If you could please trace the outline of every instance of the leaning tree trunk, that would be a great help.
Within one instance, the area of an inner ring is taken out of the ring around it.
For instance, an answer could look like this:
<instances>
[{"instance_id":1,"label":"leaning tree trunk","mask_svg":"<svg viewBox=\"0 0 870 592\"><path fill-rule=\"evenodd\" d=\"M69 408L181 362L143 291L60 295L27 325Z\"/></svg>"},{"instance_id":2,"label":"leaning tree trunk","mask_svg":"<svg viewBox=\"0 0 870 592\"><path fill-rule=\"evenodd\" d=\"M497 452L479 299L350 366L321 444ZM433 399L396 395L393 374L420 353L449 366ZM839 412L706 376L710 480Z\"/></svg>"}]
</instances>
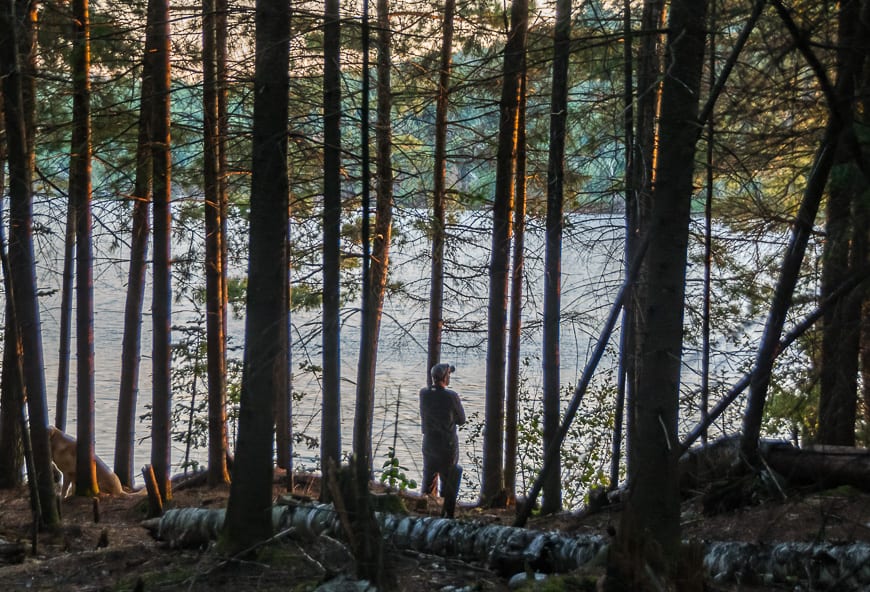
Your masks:
<instances>
[{"instance_id":1,"label":"leaning tree trunk","mask_svg":"<svg viewBox=\"0 0 870 592\"><path fill-rule=\"evenodd\" d=\"M72 307L73 303L73 292L75 288L75 260L76 220L75 204L69 193L64 240L63 269L61 279L61 295L58 340L58 359L55 416L54 425L62 431L66 431L69 392L70 354Z\"/></svg>"},{"instance_id":2,"label":"leaning tree trunk","mask_svg":"<svg viewBox=\"0 0 870 592\"><path fill-rule=\"evenodd\" d=\"M792 233L780 270L780 274L770 306L762 339L757 349L753 377L749 387L749 395L743 419L743 451L749 462L754 462L757 456L757 443L760 435L763 413L777 345L784 326L786 314L790 306L809 239L836 154L841 135L851 123L852 106L851 102L854 90L854 74L859 71L861 60L856 52L849 52L846 59L839 65L837 82L829 97L831 111L826 129L809 174L801 203L792 227ZM865 37L866 29L858 26L853 38L841 34L840 42L848 46ZM812 52L804 39L797 39L798 48L812 58ZM867 22L870 3L864 3L859 21ZM819 77L823 82L827 81L823 72L818 72Z\"/></svg>"}]
</instances>

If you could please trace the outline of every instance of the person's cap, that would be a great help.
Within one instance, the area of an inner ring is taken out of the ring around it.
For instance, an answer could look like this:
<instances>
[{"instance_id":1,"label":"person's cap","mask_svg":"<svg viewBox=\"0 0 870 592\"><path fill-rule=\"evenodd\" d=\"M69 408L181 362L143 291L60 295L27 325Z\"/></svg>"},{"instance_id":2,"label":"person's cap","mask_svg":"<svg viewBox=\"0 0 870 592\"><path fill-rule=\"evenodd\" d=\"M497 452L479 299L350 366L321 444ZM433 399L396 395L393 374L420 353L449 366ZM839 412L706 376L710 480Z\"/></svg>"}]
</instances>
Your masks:
<instances>
[{"instance_id":1,"label":"person's cap","mask_svg":"<svg viewBox=\"0 0 870 592\"><path fill-rule=\"evenodd\" d=\"M442 380L446 377L448 373L452 373L455 372L455 366L445 363L439 363L432 367L430 372L431 376L434 381Z\"/></svg>"}]
</instances>

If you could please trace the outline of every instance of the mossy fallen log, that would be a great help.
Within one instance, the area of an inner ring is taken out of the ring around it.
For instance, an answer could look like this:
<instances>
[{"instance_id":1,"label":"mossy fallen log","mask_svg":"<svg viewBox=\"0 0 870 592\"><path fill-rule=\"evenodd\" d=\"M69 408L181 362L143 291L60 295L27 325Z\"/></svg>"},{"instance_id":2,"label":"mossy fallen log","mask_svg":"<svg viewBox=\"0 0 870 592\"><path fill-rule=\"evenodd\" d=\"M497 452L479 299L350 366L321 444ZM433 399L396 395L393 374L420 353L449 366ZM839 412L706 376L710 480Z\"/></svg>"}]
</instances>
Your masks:
<instances>
[{"instance_id":1,"label":"mossy fallen log","mask_svg":"<svg viewBox=\"0 0 870 592\"><path fill-rule=\"evenodd\" d=\"M743 585L770 586L776 584L802 584L801 589L816 590L867 590L870 585L870 544L861 542L847 544L794 542L771 544L758 544L742 542L716 542L707 544L705 548L704 565L707 574L715 583L737 583Z\"/></svg>"},{"instance_id":2,"label":"mossy fallen log","mask_svg":"<svg viewBox=\"0 0 870 592\"><path fill-rule=\"evenodd\" d=\"M500 573L509 575L529 568L545 572L566 572L591 562L606 546L606 539L596 535L567 536L556 532L545 532L510 526L428 517L420 517L383 513L376 513L384 538L400 549L409 549L484 564ZM225 514L223 509L187 508L167 511L161 518L144 521L143 526L149 529L155 537L166 542L172 547L199 547L218 537ZM299 504L295 502L273 506L273 527L276 532L291 530L304 537L328 536L342 539L344 532L338 514L331 505L313 503Z\"/></svg>"},{"instance_id":3,"label":"mossy fallen log","mask_svg":"<svg viewBox=\"0 0 870 592\"><path fill-rule=\"evenodd\" d=\"M771 470L775 471L783 486L814 486L821 489L847 485L870 492L870 450L864 448L837 446L808 446L800 448L781 440L763 440L758 443L760 456ZM701 446L690 448L682 456L679 463L679 478L681 492L687 497L715 482L729 479L747 472L747 467L742 456L739 436L725 436Z\"/></svg>"},{"instance_id":4,"label":"mossy fallen log","mask_svg":"<svg viewBox=\"0 0 870 592\"><path fill-rule=\"evenodd\" d=\"M506 577L525 570L549 573L566 573L585 566L603 565L608 539L594 535L573 535L508 526L439 518L377 513L383 536L399 549L406 549L483 564ZM814 590L849 590L870 589L870 544L862 542L845 544L823 543L796 543L760 544L737 542L706 542L704 546L704 573L712 582L765 585L806 583ZM142 523L158 538L176 547L200 546L217 537L223 522L224 510L191 508L167 511L163 517ZM337 512L329 505L313 503L293 504L273 506L273 524L276 532L292 531L303 537L326 536L340 539L343 532Z\"/></svg>"}]
</instances>

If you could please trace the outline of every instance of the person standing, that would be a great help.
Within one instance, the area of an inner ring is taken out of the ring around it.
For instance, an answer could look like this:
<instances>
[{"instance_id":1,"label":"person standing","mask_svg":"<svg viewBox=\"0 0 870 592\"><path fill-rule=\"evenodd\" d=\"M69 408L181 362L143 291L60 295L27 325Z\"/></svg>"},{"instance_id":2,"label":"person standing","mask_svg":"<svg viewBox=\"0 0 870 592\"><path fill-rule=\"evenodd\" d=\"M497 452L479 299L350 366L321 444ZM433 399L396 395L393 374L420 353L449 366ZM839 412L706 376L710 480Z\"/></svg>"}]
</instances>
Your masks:
<instances>
[{"instance_id":1,"label":"person standing","mask_svg":"<svg viewBox=\"0 0 870 592\"><path fill-rule=\"evenodd\" d=\"M459 456L457 426L466 423L466 415L458 393L448 388L451 376L456 367L440 362L431 368L432 386L421 389L419 395L420 403L421 425L423 433L423 493L427 495L436 492L437 480L440 476L440 495L443 499L442 516L453 518L457 499L462 472L462 467L458 464Z\"/></svg>"}]
</instances>

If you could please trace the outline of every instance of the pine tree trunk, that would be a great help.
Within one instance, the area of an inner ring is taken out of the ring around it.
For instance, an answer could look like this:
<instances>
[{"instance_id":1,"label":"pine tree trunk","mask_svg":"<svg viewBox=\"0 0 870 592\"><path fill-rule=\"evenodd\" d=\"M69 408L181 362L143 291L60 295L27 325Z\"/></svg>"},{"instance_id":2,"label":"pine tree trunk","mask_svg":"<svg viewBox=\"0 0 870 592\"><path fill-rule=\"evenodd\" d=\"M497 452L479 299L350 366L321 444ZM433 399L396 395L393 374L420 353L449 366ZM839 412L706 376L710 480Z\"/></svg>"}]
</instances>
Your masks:
<instances>
[{"instance_id":1,"label":"pine tree trunk","mask_svg":"<svg viewBox=\"0 0 870 592\"><path fill-rule=\"evenodd\" d=\"M20 486L24 481L24 462L20 414L8 411L21 409L23 404L18 374L18 340L14 324L7 322L13 317L11 301L7 298L5 304L5 317L7 321L3 339L3 365L0 377L0 407L3 411L0 415L0 489L10 489ZM5 244L0 244L0 248L5 248Z\"/></svg>"},{"instance_id":2,"label":"pine tree trunk","mask_svg":"<svg viewBox=\"0 0 870 592\"><path fill-rule=\"evenodd\" d=\"M545 253L543 331L543 406L544 412L543 447L545 451L552 446L558 432L560 420L560 331L561 309L561 267L562 245L565 139L567 123L568 70L570 51L571 17L571 0L557 1L553 49L553 62L547 188L546 240ZM554 513L561 510L561 463L557 455L543 486L542 513Z\"/></svg>"},{"instance_id":3,"label":"pine tree trunk","mask_svg":"<svg viewBox=\"0 0 870 592\"><path fill-rule=\"evenodd\" d=\"M12 298L21 346L20 355L23 379L32 431L32 446L36 472L36 480L42 525L52 527L59 523L47 427L48 419L39 311L37 299L32 227L32 173L33 157L31 137L32 131L27 122L32 120L25 97L29 83L24 81L21 70L31 71L19 65L19 46L28 47L32 39L32 26L35 13L27 12L27 18L16 14L14 0L3 0L0 6L0 78L2 86L8 161L10 206L9 217L9 280L14 287Z\"/></svg>"},{"instance_id":4,"label":"pine tree trunk","mask_svg":"<svg viewBox=\"0 0 870 592\"><path fill-rule=\"evenodd\" d=\"M130 256L124 314L124 331L122 341L121 371L114 460L114 470L124 486L132 487L136 469L134 462L135 434L141 355L142 315L145 291L148 247L150 235L150 214L152 167L150 140L152 136L151 126L154 106L153 71L154 62L144 58L141 80L134 186L131 198L133 202ZM152 53L155 48L148 44L156 41L152 36L147 36L143 56Z\"/></svg>"},{"instance_id":5,"label":"pine tree trunk","mask_svg":"<svg viewBox=\"0 0 870 592\"><path fill-rule=\"evenodd\" d=\"M171 350L171 305L172 299L171 276L171 166L170 139L170 51L169 30L170 16L168 0L149 0L146 44L155 49L144 58L151 61L150 70L153 74L154 108L152 113L151 128L153 191L153 295L152 367L153 371L152 396L152 437L151 462L163 501L171 499Z\"/></svg>"},{"instance_id":6,"label":"pine tree trunk","mask_svg":"<svg viewBox=\"0 0 870 592\"><path fill-rule=\"evenodd\" d=\"M70 168L70 200L75 204L76 224L76 327L77 377L76 476L75 493L79 496L92 496L99 491L96 474L94 442L94 351L91 186L90 74L90 32L88 0L73 0L73 39L71 57L71 67L73 83L73 123Z\"/></svg>"},{"instance_id":7,"label":"pine tree trunk","mask_svg":"<svg viewBox=\"0 0 870 592\"><path fill-rule=\"evenodd\" d=\"M323 387L321 436L321 474L326 476L333 462L337 467L341 460L341 404L340 329L340 276L341 254L340 244L341 216L341 89L340 58L340 17L338 0L326 0L324 19L324 74L323 135L324 139L323 254L322 383ZM320 495L328 497L328 491L324 488Z\"/></svg>"},{"instance_id":8,"label":"pine tree trunk","mask_svg":"<svg viewBox=\"0 0 870 592\"><path fill-rule=\"evenodd\" d=\"M855 445L855 424L857 413L857 387L860 328L860 298L851 297L840 300L823 318L818 427L817 440L819 444L850 446ZM852 165L852 153L847 142L841 142L838 148L827 199L826 239L823 248L823 262L821 286L821 297L826 297L847 277L853 272L853 262L863 266L863 260L855 261L857 243L864 243L857 236L867 230L854 225L854 208L861 207L861 195L866 187L866 182L859 169ZM843 42L839 51L840 66L848 59L853 47L859 16L859 3L852 2L840 5L839 22L839 34ZM858 66L850 74L859 77L863 68ZM857 105L848 105L853 118ZM861 81L856 79L855 86Z\"/></svg>"},{"instance_id":9,"label":"pine tree trunk","mask_svg":"<svg viewBox=\"0 0 870 592\"><path fill-rule=\"evenodd\" d=\"M620 523L620 552L633 568L620 567L629 581L638 581L645 574L642 565L659 565L660 576L670 577L677 563L680 543L680 502L677 474L679 452L677 430L686 268L694 157L698 133L696 124L704 52L707 2L700 0L682 0L671 3L666 61L671 65L663 84L655 187L649 226L649 246L643 264L644 272L640 287L642 308L639 316L637 382L634 414L635 441L631 451L630 497Z\"/></svg>"},{"instance_id":10,"label":"pine tree trunk","mask_svg":"<svg viewBox=\"0 0 870 592\"><path fill-rule=\"evenodd\" d=\"M640 38L637 62L637 79L636 120L632 136L630 170L626 171L628 184L626 208L626 266L636 258L640 238L645 231L651 205L651 190L654 178L654 161L657 123L660 106L664 39L660 31L664 30L666 14L663 0L644 0L641 20L641 29L644 34ZM642 296L637 285L632 287L632 293L625 303L621 359L624 373L624 391L626 458L626 475L630 480L634 437L634 403L637 390L638 324L637 311L643 308Z\"/></svg>"},{"instance_id":11,"label":"pine tree trunk","mask_svg":"<svg viewBox=\"0 0 870 592\"><path fill-rule=\"evenodd\" d=\"M489 276L485 418L481 491L481 503L490 506L503 506L506 502L504 471L505 377L508 286L511 237L511 220L514 192L514 178L521 76L525 53L528 4L523 0L513 0L511 4L511 23L505 48L496 169L495 192L493 203L493 221Z\"/></svg>"},{"instance_id":12,"label":"pine tree trunk","mask_svg":"<svg viewBox=\"0 0 870 592\"><path fill-rule=\"evenodd\" d=\"M16 414L4 411L21 408L22 395L19 391L17 372L17 338L14 325L8 322L3 338L3 365L0 371L0 410L4 410L0 415L0 489L9 489L23 484L23 454L21 438L21 423ZM5 167L7 159L6 143L0 141L0 195L5 195ZM7 296L4 303L6 320L13 318L11 303ZM0 116L0 138L5 137L5 127L4 118ZM3 113L3 92L0 88L0 113ZM0 244L0 249L6 249L6 244ZM6 281L6 270L1 270Z\"/></svg>"},{"instance_id":13,"label":"pine tree trunk","mask_svg":"<svg viewBox=\"0 0 870 592\"><path fill-rule=\"evenodd\" d=\"M826 129L812 166L781 267L778 280L765 324L763 337L757 349L752 379L750 383L748 400L743 419L743 438L742 447L747 460L755 462L763 414L775 354L789 308L809 239L835 158L841 135L850 124L853 107L851 103L854 89L854 74L860 70L861 62L855 52L849 52L848 57L838 66L838 79L832 95L837 113L830 113ZM841 43L848 46L856 41L841 33ZM870 4L864 3L860 17L866 21ZM804 41L798 41L798 47L805 53L812 52Z\"/></svg>"},{"instance_id":14,"label":"pine tree trunk","mask_svg":"<svg viewBox=\"0 0 870 592\"><path fill-rule=\"evenodd\" d=\"M526 196L526 87L527 63L524 57L521 82L515 179L515 196L513 230L514 237L510 287L509 336L508 340L505 411L505 458L504 463L505 485L508 505L515 505L517 492L516 486L518 442L519 402L521 383L521 358L522 318L525 248Z\"/></svg>"},{"instance_id":15,"label":"pine tree trunk","mask_svg":"<svg viewBox=\"0 0 870 592\"><path fill-rule=\"evenodd\" d=\"M54 425L62 431L66 430L69 395L70 353L73 293L75 286L75 261L76 221L77 217L74 200L68 195L67 213L64 240L64 247L63 268L61 280L61 296L58 338L58 359L55 416Z\"/></svg>"},{"instance_id":16,"label":"pine tree trunk","mask_svg":"<svg viewBox=\"0 0 870 592\"><path fill-rule=\"evenodd\" d=\"M283 123L276 134L275 122L285 122L288 116L290 6L285 3L258 2L256 10L256 55L250 225L250 257L245 332L246 338L240 409L238 440L225 527L221 540L222 549L232 554L271 537L272 527L268 511L272 496L274 417L276 396L286 391L287 330L286 251L288 210L287 135Z\"/></svg>"},{"instance_id":17,"label":"pine tree trunk","mask_svg":"<svg viewBox=\"0 0 870 592\"><path fill-rule=\"evenodd\" d=\"M444 260L444 253L446 233L445 227L446 171L446 154L450 76L452 59L454 24L455 0L445 0L442 28L442 41L440 57L439 82L436 104L434 151L433 207L431 224L432 242L428 337L426 379L428 387L432 384L430 369L440 362L443 324Z\"/></svg>"},{"instance_id":18,"label":"pine tree trunk","mask_svg":"<svg viewBox=\"0 0 870 592\"><path fill-rule=\"evenodd\" d=\"M219 86L217 68L217 17L215 0L203 0L203 121L204 135L203 166L205 209L206 253L206 305L208 408L208 481L211 486L230 482L226 461L227 451L226 403L227 397L226 374L226 341L224 317L226 310L223 263L223 232L220 158L220 139L218 105Z\"/></svg>"}]
</instances>

